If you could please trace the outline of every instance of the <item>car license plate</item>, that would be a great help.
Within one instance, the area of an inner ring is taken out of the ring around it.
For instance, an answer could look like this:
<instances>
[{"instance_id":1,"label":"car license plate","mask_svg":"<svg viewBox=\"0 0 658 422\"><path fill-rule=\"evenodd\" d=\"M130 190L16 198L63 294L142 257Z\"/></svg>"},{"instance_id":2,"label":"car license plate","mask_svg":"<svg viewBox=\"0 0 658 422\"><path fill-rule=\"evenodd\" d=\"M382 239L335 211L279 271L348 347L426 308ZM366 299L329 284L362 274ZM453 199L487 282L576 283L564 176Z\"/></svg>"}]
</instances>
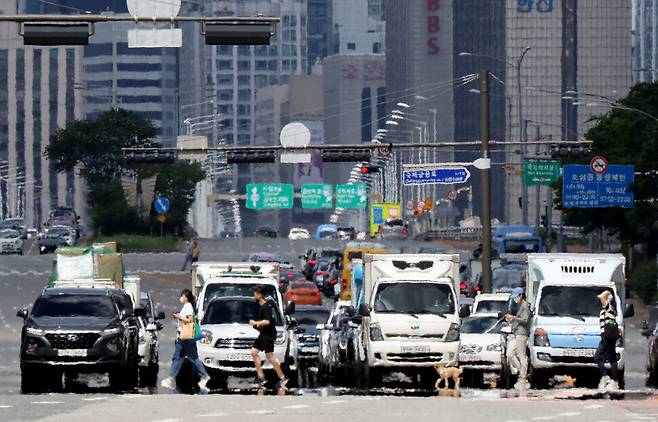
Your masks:
<instances>
[{"instance_id":1,"label":"car license plate","mask_svg":"<svg viewBox=\"0 0 658 422\"><path fill-rule=\"evenodd\" d=\"M324 280L324 276L320 275L315 277L318 278L316 279L320 282L322 282Z\"/></svg>"},{"instance_id":2,"label":"car license plate","mask_svg":"<svg viewBox=\"0 0 658 422\"><path fill-rule=\"evenodd\" d=\"M251 360L251 356L249 354L235 353L229 353L226 358L227 360L232 361L244 361Z\"/></svg>"},{"instance_id":3,"label":"car license plate","mask_svg":"<svg viewBox=\"0 0 658 422\"><path fill-rule=\"evenodd\" d=\"M593 355L595 354L593 349L565 349L564 352L564 356L571 357L586 357L590 358L595 356Z\"/></svg>"},{"instance_id":4,"label":"car license plate","mask_svg":"<svg viewBox=\"0 0 658 422\"><path fill-rule=\"evenodd\" d=\"M59 356L72 357L86 357L87 355L87 349L58 349L57 351L57 355Z\"/></svg>"},{"instance_id":5,"label":"car license plate","mask_svg":"<svg viewBox=\"0 0 658 422\"><path fill-rule=\"evenodd\" d=\"M318 353L319 351L319 347L306 347L301 349L301 351L304 353Z\"/></svg>"},{"instance_id":6,"label":"car license plate","mask_svg":"<svg viewBox=\"0 0 658 422\"><path fill-rule=\"evenodd\" d=\"M417 345L414 345L410 346L401 346L401 353L429 353L430 351L430 347L428 346Z\"/></svg>"}]
</instances>

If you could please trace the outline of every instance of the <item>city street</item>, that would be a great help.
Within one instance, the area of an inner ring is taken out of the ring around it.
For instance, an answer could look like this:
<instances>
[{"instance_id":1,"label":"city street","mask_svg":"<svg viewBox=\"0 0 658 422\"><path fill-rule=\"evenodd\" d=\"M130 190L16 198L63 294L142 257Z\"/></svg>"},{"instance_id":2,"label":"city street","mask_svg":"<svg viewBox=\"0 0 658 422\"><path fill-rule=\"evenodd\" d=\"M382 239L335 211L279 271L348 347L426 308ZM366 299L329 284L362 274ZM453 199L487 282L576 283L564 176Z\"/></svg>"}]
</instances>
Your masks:
<instances>
[{"instance_id":1,"label":"city street","mask_svg":"<svg viewBox=\"0 0 658 422\"><path fill-rule=\"evenodd\" d=\"M262 414L273 420L299 420L311 417L315 420L335 420L338 414L359 420L396 420L400 417L435 417L439 410L445 418L467 414L475 420L486 417L490 421L555 420L571 417L584 421L607 420L615 421L654 420L658 419L658 404L654 390L645 388L644 364L646 353L646 340L640 336L638 326L644 310L638 309L637 317L627 321L628 335L626 342L627 364L627 394L611 397L598 395L594 390L563 388L527 392L521 396L512 391L498 390L462 389L459 400L454 391L442 392L438 398L435 392L378 389L368 397L361 391L328 386L313 390L291 389L285 393L286 397L255 397L255 392L250 389L226 392L212 392L211 397L176 395L159 388L156 395L146 389L123 395L111 394L106 386L107 379L102 376L82 376L76 382L66 386L64 392L38 395L21 395L18 356L21 320L14 315L18 309L29 306L46 284L52 256L27 255L23 256L0 256L0 285L4 291L0 298L0 421L88 421L103 415L103 420L126 420L126 406L130 407L130 420L159 421L188 420L192 417L214 418L229 417L233 420L247 420ZM142 290L151 291L157 308L168 314L179 307L178 296L181 289L187 286L189 276L179 271L183 254L126 254L126 272L142 273ZM241 260L256 250L283 251L283 257L297 263L297 256L302 253L308 242L257 239L204 242L202 260ZM168 372L173 348L175 323L169 318L160 336L160 380Z\"/></svg>"}]
</instances>

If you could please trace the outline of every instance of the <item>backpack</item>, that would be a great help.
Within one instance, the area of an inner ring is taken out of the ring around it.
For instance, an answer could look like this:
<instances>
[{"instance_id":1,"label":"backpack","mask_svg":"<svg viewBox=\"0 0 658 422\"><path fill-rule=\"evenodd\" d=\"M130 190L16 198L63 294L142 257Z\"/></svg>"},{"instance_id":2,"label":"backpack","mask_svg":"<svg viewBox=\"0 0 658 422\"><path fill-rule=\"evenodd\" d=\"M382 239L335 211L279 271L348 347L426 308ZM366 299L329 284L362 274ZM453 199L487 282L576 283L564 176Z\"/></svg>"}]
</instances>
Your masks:
<instances>
[{"instance_id":1,"label":"backpack","mask_svg":"<svg viewBox=\"0 0 658 422\"><path fill-rule=\"evenodd\" d=\"M605 322L604 327L603 336L606 341L613 342L617 340L621 337L621 330L618 325L615 319L609 319Z\"/></svg>"}]
</instances>

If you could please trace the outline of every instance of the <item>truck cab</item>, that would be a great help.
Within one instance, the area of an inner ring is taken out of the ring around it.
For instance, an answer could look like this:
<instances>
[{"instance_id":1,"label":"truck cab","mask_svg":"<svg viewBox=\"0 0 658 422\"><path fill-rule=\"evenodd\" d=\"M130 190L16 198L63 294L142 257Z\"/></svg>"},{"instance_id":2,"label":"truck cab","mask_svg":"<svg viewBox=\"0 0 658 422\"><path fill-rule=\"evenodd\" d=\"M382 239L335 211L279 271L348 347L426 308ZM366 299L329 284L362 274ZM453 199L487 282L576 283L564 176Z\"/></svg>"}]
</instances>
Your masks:
<instances>
[{"instance_id":1,"label":"truck cab","mask_svg":"<svg viewBox=\"0 0 658 422\"><path fill-rule=\"evenodd\" d=\"M516 254L539 253L543 252L544 247L542 238L538 235L536 231L533 227L525 226L501 226L496 229L493 240L495 248L499 255L510 254Z\"/></svg>"},{"instance_id":2,"label":"truck cab","mask_svg":"<svg viewBox=\"0 0 658 422\"><path fill-rule=\"evenodd\" d=\"M363 375L370 384L376 375L386 371L415 370L430 368L440 362L450 366L458 364L460 319L458 313L459 255L417 254L366 254L363 258L363 282L359 314L363 319L361 323L358 355L366 357L361 363Z\"/></svg>"},{"instance_id":3,"label":"truck cab","mask_svg":"<svg viewBox=\"0 0 658 422\"><path fill-rule=\"evenodd\" d=\"M616 311L618 325L624 332L624 318L633 316L633 305L625 305L625 257L619 254L529 254L528 259L528 280L526 290L529 303L534 310L529 339L531 381L534 387L546 386L550 377L557 375L570 375L579 377L581 373L597 373L594 355L600 340L599 314L601 306L597 296L607 290L613 294L613 305ZM619 385L623 387L624 362L624 335L617 343L618 366L620 373ZM581 378L598 380L598 376Z\"/></svg>"}]
</instances>

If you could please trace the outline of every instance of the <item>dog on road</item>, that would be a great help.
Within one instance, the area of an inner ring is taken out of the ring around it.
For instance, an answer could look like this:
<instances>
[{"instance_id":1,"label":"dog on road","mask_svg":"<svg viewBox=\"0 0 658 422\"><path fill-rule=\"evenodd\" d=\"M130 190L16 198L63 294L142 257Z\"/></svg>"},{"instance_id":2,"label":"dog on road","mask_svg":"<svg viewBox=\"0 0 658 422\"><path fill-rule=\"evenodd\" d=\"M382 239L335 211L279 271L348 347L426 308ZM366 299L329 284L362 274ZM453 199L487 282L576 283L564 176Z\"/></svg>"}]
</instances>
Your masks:
<instances>
[{"instance_id":1,"label":"dog on road","mask_svg":"<svg viewBox=\"0 0 658 422\"><path fill-rule=\"evenodd\" d=\"M463 372L463 369L456 367L448 367L442 363L438 363L433 366L437 372L439 377L435 384L435 389L439 391L442 383L445 383L444 388L448 390L449 384L449 380L452 379L454 386L455 391L460 389L460 378Z\"/></svg>"}]
</instances>

